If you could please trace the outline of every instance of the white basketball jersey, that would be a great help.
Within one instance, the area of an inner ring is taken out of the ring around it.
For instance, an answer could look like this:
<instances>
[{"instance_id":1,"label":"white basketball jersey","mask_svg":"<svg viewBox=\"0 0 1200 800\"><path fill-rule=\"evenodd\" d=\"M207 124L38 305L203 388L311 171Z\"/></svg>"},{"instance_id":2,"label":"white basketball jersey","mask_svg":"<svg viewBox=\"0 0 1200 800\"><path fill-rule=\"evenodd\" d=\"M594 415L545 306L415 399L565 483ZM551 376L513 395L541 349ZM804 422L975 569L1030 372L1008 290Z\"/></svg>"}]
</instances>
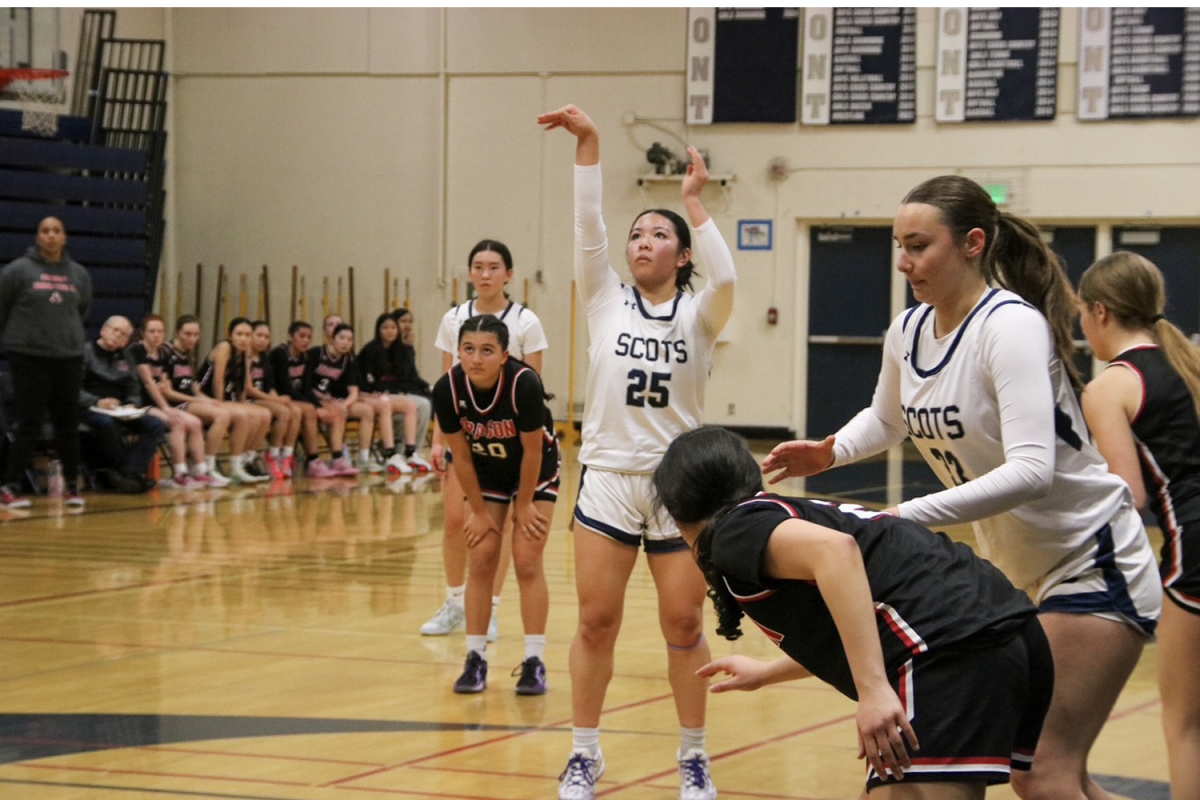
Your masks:
<instances>
[{"instance_id":1,"label":"white basketball jersey","mask_svg":"<svg viewBox=\"0 0 1200 800\"><path fill-rule=\"evenodd\" d=\"M957 329L937 340L934 334L934 308L920 304L895 319L887 335L888 355L900 364L902 413L911 439L947 489L976 479L1006 463L1001 429L1002 409L985 361L984 336L999 336L1032 325L1048 326L1044 316L1013 292L991 288ZM1067 554L1084 543L1115 516L1122 503L1133 500L1123 481L1108 471L1105 461L1090 443L1083 416L1069 380L1057 356L1051 355L1049 368L1055 406L1055 467L1051 492L1011 510L973 523L983 553L1020 588L1028 588Z\"/></svg>"},{"instance_id":2,"label":"white basketball jersey","mask_svg":"<svg viewBox=\"0 0 1200 800\"><path fill-rule=\"evenodd\" d=\"M506 309L495 314L505 324L509 331L508 352L512 357L523 360L526 355L547 349L548 343L540 321L533 311L516 301L510 301ZM435 342L437 348L452 355L452 366L459 364L458 347L459 327L470 317L480 314L473 300L458 305L448 310L440 323Z\"/></svg>"},{"instance_id":3,"label":"white basketball jersey","mask_svg":"<svg viewBox=\"0 0 1200 800\"><path fill-rule=\"evenodd\" d=\"M614 286L613 290L589 312L590 356L580 461L587 466L628 473L650 472L655 469L673 438L701 424L705 390L711 370L715 339L697 315L698 303L693 295L680 291L673 300L653 307L631 286Z\"/></svg>"}]
</instances>

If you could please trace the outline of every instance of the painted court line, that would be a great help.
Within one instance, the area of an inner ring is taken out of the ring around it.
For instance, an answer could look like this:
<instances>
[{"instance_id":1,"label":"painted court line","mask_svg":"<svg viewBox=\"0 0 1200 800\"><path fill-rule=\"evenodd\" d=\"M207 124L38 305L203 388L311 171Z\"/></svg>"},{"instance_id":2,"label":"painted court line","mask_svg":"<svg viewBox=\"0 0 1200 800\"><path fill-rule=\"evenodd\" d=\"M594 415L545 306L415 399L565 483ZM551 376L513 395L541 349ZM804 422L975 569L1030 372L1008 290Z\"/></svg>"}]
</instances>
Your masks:
<instances>
[{"instance_id":1,"label":"painted court line","mask_svg":"<svg viewBox=\"0 0 1200 800\"><path fill-rule=\"evenodd\" d=\"M18 768L53 771L71 771L117 775L182 778L205 780L224 781L298 787L311 787L309 783L214 775L162 772L113 768L88 767L71 765L46 765L21 762L9 766Z\"/></svg>"},{"instance_id":2,"label":"painted court line","mask_svg":"<svg viewBox=\"0 0 1200 800\"><path fill-rule=\"evenodd\" d=\"M50 786L66 788L75 788L106 791L191 797L221 798L223 800L296 800L293 798L287 798L275 796L247 795L199 791L177 790L157 788L132 787L124 786L53 781L46 781L0 778L0 784L35 786Z\"/></svg>"}]
</instances>

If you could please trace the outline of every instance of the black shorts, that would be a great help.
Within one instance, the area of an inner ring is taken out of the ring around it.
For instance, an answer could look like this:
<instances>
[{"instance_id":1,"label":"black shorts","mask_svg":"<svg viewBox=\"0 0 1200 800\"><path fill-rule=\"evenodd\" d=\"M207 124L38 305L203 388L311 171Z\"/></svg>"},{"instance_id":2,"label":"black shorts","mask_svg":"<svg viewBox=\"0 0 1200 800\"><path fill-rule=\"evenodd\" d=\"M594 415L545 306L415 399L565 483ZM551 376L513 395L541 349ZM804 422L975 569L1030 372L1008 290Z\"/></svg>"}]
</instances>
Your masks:
<instances>
[{"instance_id":1,"label":"black shorts","mask_svg":"<svg viewBox=\"0 0 1200 800\"><path fill-rule=\"evenodd\" d=\"M1053 691L1053 662L1048 642L1038 619L1033 616L1010 640L997 646L929 652L915 656L890 680L907 711L921 750L909 752L913 766L904 770L904 782L964 782L998 784L1009 782L1011 770L1029 770ZM895 784L894 778L883 782L869 765L866 789Z\"/></svg>"},{"instance_id":2,"label":"black shorts","mask_svg":"<svg viewBox=\"0 0 1200 800\"><path fill-rule=\"evenodd\" d=\"M1193 614L1200 615L1200 521L1181 524L1174 530L1163 527L1164 540L1161 555L1160 571L1166 596L1180 608Z\"/></svg>"}]
</instances>

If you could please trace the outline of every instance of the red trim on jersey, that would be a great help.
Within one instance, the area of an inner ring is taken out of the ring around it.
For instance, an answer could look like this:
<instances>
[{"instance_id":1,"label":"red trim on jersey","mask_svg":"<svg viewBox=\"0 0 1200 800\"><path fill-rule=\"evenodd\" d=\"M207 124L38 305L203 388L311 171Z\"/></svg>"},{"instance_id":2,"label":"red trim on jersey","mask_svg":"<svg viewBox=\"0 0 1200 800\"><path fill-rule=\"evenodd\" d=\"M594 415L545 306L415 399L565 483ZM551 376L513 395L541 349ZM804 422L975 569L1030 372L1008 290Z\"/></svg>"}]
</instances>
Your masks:
<instances>
[{"instance_id":1,"label":"red trim on jersey","mask_svg":"<svg viewBox=\"0 0 1200 800\"><path fill-rule=\"evenodd\" d=\"M915 765L939 766L958 765L1001 766L1006 767L1010 766L1010 759L1005 757L954 757L938 758L912 757L911 762Z\"/></svg>"},{"instance_id":2,"label":"red trim on jersey","mask_svg":"<svg viewBox=\"0 0 1200 800\"><path fill-rule=\"evenodd\" d=\"M890 628L913 654L919 654L930 650L927 644L893 607L883 602L876 602L875 607L876 613L882 616Z\"/></svg>"},{"instance_id":3,"label":"red trim on jersey","mask_svg":"<svg viewBox=\"0 0 1200 800\"><path fill-rule=\"evenodd\" d=\"M467 391L471 402L477 413L484 415L488 415L495 407L504 390L505 369L501 368L493 399L486 409L480 409L474 398L473 389L469 376L463 370Z\"/></svg>"},{"instance_id":4,"label":"red trim on jersey","mask_svg":"<svg viewBox=\"0 0 1200 800\"><path fill-rule=\"evenodd\" d=\"M1136 449L1143 464L1152 475L1157 486L1156 494L1164 511L1165 523L1164 535L1171 562L1170 568L1163 580L1163 585L1168 588L1183 575L1182 532L1176 517L1169 489L1169 478L1160 469L1148 448L1142 443L1135 440Z\"/></svg>"},{"instance_id":5,"label":"red trim on jersey","mask_svg":"<svg viewBox=\"0 0 1200 800\"><path fill-rule=\"evenodd\" d=\"M915 716L915 703L913 679L913 663L911 659L899 668L897 682L899 699L906 713L906 718L911 721Z\"/></svg>"},{"instance_id":6,"label":"red trim on jersey","mask_svg":"<svg viewBox=\"0 0 1200 800\"><path fill-rule=\"evenodd\" d=\"M522 374L528 371L533 371L530 368L526 367L521 369L515 374L513 378L511 392L512 398L512 405L515 413L519 412L517 405L517 397L516 393L517 387L517 382L521 374Z\"/></svg>"},{"instance_id":7,"label":"red trim on jersey","mask_svg":"<svg viewBox=\"0 0 1200 800\"><path fill-rule=\"evenodd\" d=\"M738 507L759 502L764 502L773 503L785 509L791 517L796 518L800 517L794 508L780 500L765 496L765 492L761 492L753 498L739 504Z\"/></svg>"},{"instance_id":8,"label":"red trim on jersey","mask_svg":"<svg viewBox=\"0 0 1200 800\"><path fill-rule=\"evenodd\" d=\"M1142 397L1137 411L1130 421L1130 426L1137 420L1144 409L1147 396L1147 385L1143 374L1136 366L1129 362L1125 361L1112 361L1109 366L1123 366L1133 371L1140 381L1142 388ZM1132 349L1146 349L1144 348L1129 348Z\"/></svg>"}]
</instances>

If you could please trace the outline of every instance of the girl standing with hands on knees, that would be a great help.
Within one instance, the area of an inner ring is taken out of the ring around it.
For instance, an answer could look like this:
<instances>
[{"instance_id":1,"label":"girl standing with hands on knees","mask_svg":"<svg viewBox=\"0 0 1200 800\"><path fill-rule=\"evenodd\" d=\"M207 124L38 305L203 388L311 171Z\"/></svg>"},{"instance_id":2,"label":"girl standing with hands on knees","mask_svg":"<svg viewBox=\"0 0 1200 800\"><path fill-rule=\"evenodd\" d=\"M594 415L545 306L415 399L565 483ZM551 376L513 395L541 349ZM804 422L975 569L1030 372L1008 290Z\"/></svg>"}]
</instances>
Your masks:
<instances>
[{"instance_id":1,"label":"girl standing with hands on knees","mask_svg":"<svg viewBox=\"0 0 1200 800\"><path fill-rule=\"evenodd\" d=\"M1074 393L1079 383L1072 364L1075 297L1059 261L1046 247L1034 225L1000 211L983 188L962 176L943 176L923 182L906 196L894 220L894 237L901 252L898 264L920 304L896 317L886 334L882 368L871 405L824 442L802 441L779 444L762 464L774 482L790 476L809 475L872 455L910 437L947 489L900 504L888 512L930 528L972 521L983 554L1034 600L1053 653L1057 681L1032 770L1013 775L1014 790L1025 799L1102 800L1109 795L1087 775L1087 756L1158 620L1162 596L1148 540L1126 484L1108 471L1101 455L1089 444L1083 416Z\"/></svg>"},{"instance_id":2,"label":"girl standing with hands on knees","mask_svg":"<svg viewBox=\"0 0 1200 800\"><path fill-rule=\"evenodd\" d=\"M599 137L595 123L579 108L569 105L537 118L548 131L560 127L575 137L575 277L588 319L591 346L580 462L585 465L573 521L579 621L570 656L573 714L573 746L559 785L559 800L591 800L606 766L599 742L600 714L613 669L615 645L622 618L625 592L640 547L644 548L657 591L660 623L667 650L668 673L682 730L678 759L681 800L712 800L718 795L710 774L706 743L706 681L695 672L710 660L701 622L706 586L676 525L656 502L651 477L672 439L699 425L717 337L732 314L735 274L731 253L700 199L709 174L697 149L688 148L692 161L682 181L682 198L708 273L708 286L694 295L689 292L693 270L692 232L682 218L667 209L651 209L635 217L624 250L634 283L625 286L611 264L602 207Z\"/></svg>"},{"instance_id":3,"label":"girl standing with hands on knees","mask_svg":"<svg viewBox=\"0 0 1200 800\"><path fill-rule=\"evenodd\" d=\"M483 239L471 249L468 259L469 275L477 297L447 310L439 326L435 346L443 352L443 375L458 363L458 331L467 319L480 314L493 314L509 328L509 354L524 362L540 375L548 343L540 321L532 310L508 297L506 287L513 277L513 259L509 248L499 240ZM431 450L432 466L447 477L443 491L445 514L443 546L443 562L447 585L447 597L443 606L419 629L423 635L445 635L461 627L465 619L464 600L467 553L462 534L465 511L462 488L458 483L455 471L449 469L441 430L435 425ZM488 630L489 642L498 639L497 609L503 584L511 560L510 537L505 537L493 588L493 611Z\"/></svg>"},{"instance_id":4,"label":"girl standing with hands on knees","mask_svg":"<svg viewBox=\"0 0 1200 800\"><path fill-rule=\"evenodd\" d=\"M536 371L508 354L508 327L493 315L481 315L468 319L459 327L459 364L441 378L433 390L438 423L454 456L452 466L470 509L462 532L470 557L465 603L468 653L464 670L453 689L459 693L479 693L487 687L487 628L492 614L491 593L495 573L500 562L505 524L511 506L513 522L511 543L521 595L521 608L525 631L525 655L515 692L524 695L543 695L547 689L544 656L549 599L542 558L559 486L559 463L552 418L544 403L544 391Z\"/></svg>"},{"instance_id":5,"label":"girl standing with hands on knees","mask_svg":"<svg viewBox=\"0 0 1200 800\"><path fill-rule=\"evenodd\" d=\"M1200 614L1200 353L1181 330L1165 319L1166 296L1164 279L1156 266L1140 255L1119 251L1094 263L1082 276L1079 287L1082 329L1097 358L1111 363L1087 387L1082 397L1083 410L1098 448L1109 464L1109 469L1129 483L1138 509L1150 506L1164 534L1160 571L1166 600L1157 634L1157 656L1172 798L1200 799Z\"/></svg>"}]
</instances>

